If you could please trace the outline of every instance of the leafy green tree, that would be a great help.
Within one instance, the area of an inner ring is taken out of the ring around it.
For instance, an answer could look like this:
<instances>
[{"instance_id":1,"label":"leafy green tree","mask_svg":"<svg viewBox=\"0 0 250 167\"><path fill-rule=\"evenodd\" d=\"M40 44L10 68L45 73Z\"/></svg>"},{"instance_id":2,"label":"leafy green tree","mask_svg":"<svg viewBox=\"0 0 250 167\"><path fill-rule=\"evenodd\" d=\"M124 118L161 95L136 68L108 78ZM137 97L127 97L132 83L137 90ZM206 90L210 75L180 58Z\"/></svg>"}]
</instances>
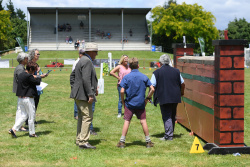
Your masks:
<instances>
[{"instance_id":1,"label":"leafy green tree","mask_svg":"<svg viewBox=\"0 0 250 167\"><path fill-rule=\"evenodd\" d=\"M2 5L2 1L4 0L0 0L0 11L5 9L4 8Z\"/></svg>"},{"instance_id":2,"label":"leafy green tree","mask_svg":"<svg viewBox=\"0 0 250 167\"><path fill-rule=\"evenodd\" d=\"M9 0L7 4L6 3L7 9L8 10L0 10L1 14L0 24L0 40L1 45L0 46L0 50L4 50L13 48L16 46L18 46L18 43L16 41L16 37L20 37L23 39L24 43L27 42L27 21L25 20L25 16L24 12L20 9L16 9L16 12L14 6L11 0ZM1 4L2 2L2 0L0 0L0 9L1 7L3 8Z\"/></svg>"},{"instance_id":3,"label":"leafy green tree","mask_svg":"<svg viewBox=\"0 0 250 167\"><path fill-rule=\"evenodd\" d=\"M14 7L14 6L11 0L8 1L10 2L6 4L7 9L11 12L11 13L10 17L13 18L17 17L16 16L16 13Z\"/></svg>"},{"instance_id":4,"label":"leafy green tree","mask_svg":"<svg viewBox=\"0 0 250 167\"><path fill-rule=\"evenodd\" d=\"M10 20L10 11L2 10L0 12L0 19L1 17L0 22L0 50L4 50L10 48L10 46L13 46L13 39L11 38L12 24Z\"/></svg>"},{"instance_id":5,"label":"leafy green tree","mask_svg":"<svg viewBox=\"0 0 250 167\"><path fill-rule=\"evenodd\" d=\"M165 9L169 8L171 4L172 3L173 3L177 5L177 4L176 0L169 0L168 2L166 1L164 2L163 7Z\"/></svg>"},{"instance_id":6,"label":"leafy green tree","mask_svg":"<svg viewBox=\"0 0 250 167\"><path fill-rule=\"evenodd\" d=\"M25 20L26 15L25 14L20 8L18 9L16 9L16 11L17 17L21 19L21 20Z\"/></svg>"},{"instance_id":7,"label":"leafy green tree","mask_svg":"<svg viewBox=\"0 0 250 167\"><path fill-rule=\"evenodd\" d=\"M154 31L157 36L165 36L168 38L164 40L169 43L166 45L167 49L171 47L172 43L179 42L183 42L183 36L186 36L186 41L189 43L195 43L198 50L199 45L198 38L203 37L206 44L205 51L211 53L213 52L212 40L217 39L219 35L218 29L214 26L215 18L211 12L204 11L203 7L198 5L199 4L189 5L184 2L181 4L170 3L170 5L166 10L164 7L160 6L155 7L152 11L153 14L152 17L154 19L153 23L153 27Z\"/></svg>"},{"instance_id":8,"label":"leafy green tree","mask_svg":"<svg viewBox=\"0 0 250 167\"><path fill-rule=\"evenodd\" d=\"M228 38L231 39L247 39L250 43L250 23L247 22L245 18L237 20L239 19L235 18L234 21L230 22L229 21L228 28Z\"/></svg>"}]
</instances>

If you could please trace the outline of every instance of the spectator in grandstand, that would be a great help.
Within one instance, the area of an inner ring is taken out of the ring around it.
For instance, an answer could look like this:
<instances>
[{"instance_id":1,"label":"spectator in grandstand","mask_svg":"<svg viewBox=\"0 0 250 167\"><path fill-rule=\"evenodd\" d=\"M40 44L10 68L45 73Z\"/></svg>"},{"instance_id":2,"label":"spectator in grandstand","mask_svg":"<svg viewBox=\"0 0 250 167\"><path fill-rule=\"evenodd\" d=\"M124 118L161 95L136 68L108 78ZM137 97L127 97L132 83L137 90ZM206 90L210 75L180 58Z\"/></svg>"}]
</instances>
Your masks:
<instances>
[{"instance_id":1,"label":"spectator in grandstand","mask_svg":"<svg viewBox=\"0 0 250 167\"><path fill-rule=\"evenodd\" d=\"M66 31L66 26L64 22L63 27L63 31Z\"/></svg>"},{"instance_id":2,"label":"spectator in grandstand","mask_svg":"<svg viewBox=\"0 0 250 167\"><path fill-rule=\"evenodd\" d=\"M101 34L100 29L97 29L96 34L98 36L102 35Z\"/></svg>"},{"instance_id":3,"label":"spectator in grandstand","mask_svg":"<svg viewBox=\"0 0 250 167\"><path fill-rule=\"evenodd\" d=\"M152 143L150 139L149 132L146 120L146 112L145 108L148 102L150 102L154 89L148 77L140 72L139 72L138 68L139 68L138 60L137 58L133 58L129 60L129 66L132 70L130 73L123 78L120 84L121 88L121 95L122 101L124 108L124 123L122 131L122 135L119 142L118 141L117 147L122 148L126 147L125 146L125 141L129 126L132 118L134 113L140 121L140 122L142 126L145 137L146 145L147 148L153 147L155 143ZM148 95L145 100L145 92L147 88L148 86L149 90ZM126 98L124 101L124 96L126 93Z\"/></svg>"},{"instance_id":4,"label":"spectator in grandstand","mask_svg":"<svg viewBox=\"0 0 250 167\"><path fill-rule=\"evenodd\" d=\"M148 44L150 41L150 36L146 34L145 37L145 44Z\"/></svg>"},{"instance_id":5,"label":"spectator in grandstand","mask_svg":"<svg viewBox=\"0 0 250 167\"><path fill-rule=\"evenodd\" d=\"M125 39L124 37L122 41L121 39L121 44L123 40L124 43L127 43L128 42L128 38L126 36Z\"/></svg>"},{"instance_id":6,"label":"spectator in grandstand","mask_svg":"<svg viewBox=\"0 0 250 167\"><path fill-rule=\"evenodd\" d=\"M132 32L131 28L129 32L130 36L132 36Z\"/></svg>"},{"instance_id":7,"label":"spectator in grandstand","mask_svg":"<svg viewBox=\"0 0 250 167\"><path fill-rule=\"evenodd\" d=\"M83 38L82 43L82 47L84 50L85 41Z\"/></svg>"},{"instance_id":8,"label":"spectator in grandstand","mask_svg":"<svg viewBox=\"0 0 250 167\"><path fill-rule=\"evenodd\" d=\"M79 50L80 42L81 41L77 39L75 43L75 49Z\"/></svg>"},{"instance_id":9,"label":"spectator in grandstand","mask_svg":"<svg viewBox=\"0 0 250 167\"><path fill-rule=\"evenodd\" d=\"M76 40L75 43L74 47L76 48L74 49L78 49L79 47L78 40Z\"/></svg>"},{"instance_id":10,"label":"spectator in grandstand","mask_svg":"<svg viewBox=\"0 0 250 167\"><path fill-rule=\"evenodd\" d=\"M185 86L184 81L180 74L180 72L178 69L174 68L169 65L171 61L169 55L165 54L160 57L159 61L162 67L153 72L151 79L151 82L155 89L154 96L154 104L155 106L159 103L161 111L163 123L164 123L165 135L159 140L165 141L169 140L173 140L174 129L175 127L175 122L176 110L178 103L181 103L181 96L184 95L184 90Z\"/></svg>"},{"instance_id":11,"label":"spectator in grandstand","mask_svg":"<svg viewBox=\"0 0 250 167\"><path fill-rule=\"evenodd\" d=\"M19 74L20 74L25 71L25 67L28 61L28 54L24 53L19 53L17 57L17 60L19 64L15 69L14 73L13 82L13 93L17 94L16 93L17 89L18 79ZM21 110L17 109L19 108L17 106L16 117L16 122L18 118L21 117ZM20 129L18 130L20 131L27 131L29 130L25 129L22 125Z\"/></svg>"},{"instance_id":12,"label":"spectator in grandstand","mask_svg":"<svg viewBox=\"0 0 250 167\"><path fill-rule=\"evenodd\" d=\"M31 61L27 64L25 71L18 75L18 81L16 93L16 96L18 96L18 105L17 109L20 110L21 116L18 117L15 122L14 126L9 130L9 134L13 135L11 136L17 139L16 132L20 128L27 118L30 120L28 120L29 130L29 137L38 137L35 133L35 127L34 123L35 117L35 104L34 97L38 96L37 95L37 92L36 85L40 85L41 79L41 77L35 76L34 75L35 71L37 71L37 64Z\"/></svg>"},{"instance_id":13,"label":"spectator in grandstand","mask_svg":"<svg viewBox=\"0 0 250 167\"><path fill-rule=\"evenodd\" d=\"M68 44L69 43L69 39L68 35L65 39L66 44Z\"/></svg>"},{"instance_id":14,"label":"spectator in grandstand","mask_svg":"<svg viewBox=\"0 0 250 167\"><path fill-rule=\"evenodd\" d=\"M72 29L70 24L67 23L66 26L66 31L68 31L68 32L72 30L70 29Z\"/></svg>"},{"instance_id":15,"label":"spectator in grandstand","mask_svg":"<svg viewBox=\"0 0 250 167\"><path fill-rule=\"evenodd\" d=\"M84 24L81 20L80 25L80 29L84 29Z\"/></svg>"},{"instance_id":16,"label":"spectator in grandstand","mask_svg":"<svg viewBox=\"0 0 250 167\"><path fill-rule=\"evenodd\" d=\"M118 104L118 116L116 117L120 118L122 115L122 106L121 93L120 95L121 88L120 84L125 75L129 74L131 71L130 67L128 65L128 56L126 55L122 55L119 62L119 65L114 68L110 73L110 75L111 75L117 79L118 80L117 87L119 97Z\"/></svg>"},{"instance_id":17,"label":"spectator in grandstand","mask_svg":"<svg viewBox=\"0 0 250 167\"><path fill-rule=\"evenodd\" d=\"M109 40L111 37L111 33L109 32L108 31L106 35Z\"/></svg>"},{"instance_id":18,"label":"spectator in grandstand","mask_svg":"<svg viewBox=\"0 0 250 167\"><path fill-rule=\"evenodd\" d=\"M103 37L105 37L105 32L103 31L102 30L101 35L103 40Z\"/></svg>"},{"instance_id":19,"label":"spectator in grandstand","mask_svg":"<svg viewBox=\"0 0 250 167\"><path fill-rule=\"evenodd\" d=\"M73 40L71 36L69 38L69 44L72 44Z\"/></svg>"}]
</instances>

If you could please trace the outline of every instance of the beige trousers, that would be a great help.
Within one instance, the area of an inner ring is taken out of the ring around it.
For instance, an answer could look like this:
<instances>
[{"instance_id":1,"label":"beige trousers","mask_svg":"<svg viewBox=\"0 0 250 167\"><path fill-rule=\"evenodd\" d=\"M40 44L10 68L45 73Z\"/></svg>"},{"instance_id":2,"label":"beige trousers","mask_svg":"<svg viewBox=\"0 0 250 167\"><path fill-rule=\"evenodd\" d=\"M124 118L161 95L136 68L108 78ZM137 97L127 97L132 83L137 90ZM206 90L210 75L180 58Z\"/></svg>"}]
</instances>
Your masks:
<instances>
[{"instance_id":1,"label":"beige trousers","mask_svg":"<svg viewBox=\"0 0 250 167\"><path fill-rule=\"evenodd\" d=\"M77 127L76 144L79 144L77 145L81 146L85 144L89 142L88 141L90 136L90 125L92 121L93 117L92 106L92 104L90 104L86 101L80 100L75 100L77 105L78 111L78 122Z\"/></svg>"}]
</instances>

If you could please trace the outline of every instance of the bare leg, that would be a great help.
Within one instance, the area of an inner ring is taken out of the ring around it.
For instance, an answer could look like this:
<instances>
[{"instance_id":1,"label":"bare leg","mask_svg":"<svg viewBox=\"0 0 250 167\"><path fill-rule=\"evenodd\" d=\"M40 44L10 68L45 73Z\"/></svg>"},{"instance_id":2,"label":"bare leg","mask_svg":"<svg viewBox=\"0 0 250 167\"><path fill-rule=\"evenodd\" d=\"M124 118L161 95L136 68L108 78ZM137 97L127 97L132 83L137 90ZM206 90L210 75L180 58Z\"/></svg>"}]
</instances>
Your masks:
<instances>
[{"instance_id":1,"label":"bare leg","mask_svg":"<svg viewBox=\"0 0 250 167\"><path fill-rule=\"evenodd\" d=\"M122 132L122 136L126 136L126 134L127 134L130 123L130 121L125 120Z\"/></svg>"},{"instance_id":2,"label":"bare leg","mask_svg":"<svg viewBox=\"0 0 250 167\"><path fill-rule=\"evenodd\" d=\"M147 124L146 119L142 120L140 120L142 126L145 136L149 136L149 132Z\"/></svg>"}]
</instances>

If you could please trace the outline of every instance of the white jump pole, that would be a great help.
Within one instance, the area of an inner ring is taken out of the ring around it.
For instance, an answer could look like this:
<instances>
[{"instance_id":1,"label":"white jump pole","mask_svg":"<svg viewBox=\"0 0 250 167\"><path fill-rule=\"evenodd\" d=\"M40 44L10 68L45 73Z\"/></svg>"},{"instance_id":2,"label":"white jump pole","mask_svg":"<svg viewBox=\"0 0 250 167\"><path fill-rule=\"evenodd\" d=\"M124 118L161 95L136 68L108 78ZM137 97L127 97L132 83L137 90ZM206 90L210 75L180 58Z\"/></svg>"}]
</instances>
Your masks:
<instances>
[{"instance_id":1,"label":"white jump pole","mask_svg":"<svg viewBox=\"0 0 250 167\"><path fill-rule=\"evenodd\" d=\"M104 94L104 86L103 71L103 63L101 63L100 70L100 79L98 79L98 94Z\"/></svg>"},{"instance_id":2,"label":"white jump pole","mask_svg":"<svg viewBox=\"0 0 250 167\"><path fill-rule=\"evenodd\" d=\"M109 71L113 70L112 69L112 53L110 52L108 53L109 63Z\"/></svg>"}]
</instances>

